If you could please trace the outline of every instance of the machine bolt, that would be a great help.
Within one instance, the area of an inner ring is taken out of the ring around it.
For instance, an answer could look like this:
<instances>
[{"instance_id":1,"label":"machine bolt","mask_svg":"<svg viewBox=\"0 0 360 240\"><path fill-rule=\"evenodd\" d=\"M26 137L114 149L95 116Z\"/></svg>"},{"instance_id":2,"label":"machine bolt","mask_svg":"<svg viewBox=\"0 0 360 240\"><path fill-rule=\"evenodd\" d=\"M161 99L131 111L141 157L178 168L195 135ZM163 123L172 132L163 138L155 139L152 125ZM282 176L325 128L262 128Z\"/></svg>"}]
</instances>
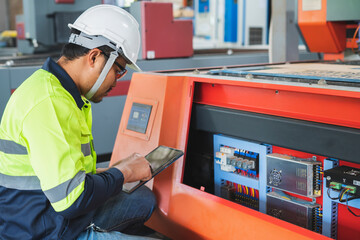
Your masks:
<instances>
[{"instance_id":1,"label":"machine bolt","mask_svg":"<svg viewBox=\"0 0 360 240\"><path fill-rule=\"evenodd\" d=\"M327 83L325 79L320 79L317 84L320 85L327 85Z\"/></svg>"},{"instance_id":2,"label":"machine bolt","mask_svg":"<svg viewBox=\"0 0 360 240\"><path fill-rule=\"evenodd\" d=\"M251 74L247 74L246 77L247 80L252 80L253 79L253 75Z\"/></svg>"},{"instance_id":3,"label":"machine bolt","mask_svg":"<svg viewBox=\"0 0 360 240\"><path fill-rule=\"evenodd\" d=\"M200 71L197 69L196 68L193 72L193 74L200 74Z\"/></svg>"}]
</instances>

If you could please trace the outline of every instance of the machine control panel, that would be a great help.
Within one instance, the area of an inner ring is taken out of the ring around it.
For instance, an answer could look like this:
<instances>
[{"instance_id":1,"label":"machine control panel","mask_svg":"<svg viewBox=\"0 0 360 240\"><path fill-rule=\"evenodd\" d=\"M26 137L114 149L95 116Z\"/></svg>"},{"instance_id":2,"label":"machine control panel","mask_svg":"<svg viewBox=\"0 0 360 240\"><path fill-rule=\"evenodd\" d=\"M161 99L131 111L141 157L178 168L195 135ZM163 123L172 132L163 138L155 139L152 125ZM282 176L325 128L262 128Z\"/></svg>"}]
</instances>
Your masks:
<instances>
[{"instance_id":1,"label":"machine control panel","mask_svg":"<svg viewBox=\"0 0 360 240\"><path fill-rule=\"evenodd\" d=\"M152 105L141 104L139 103L133 102L130 113L126 129L145 134L148 126L150 115L151 115Z\"/></svg>"}]
</instances>

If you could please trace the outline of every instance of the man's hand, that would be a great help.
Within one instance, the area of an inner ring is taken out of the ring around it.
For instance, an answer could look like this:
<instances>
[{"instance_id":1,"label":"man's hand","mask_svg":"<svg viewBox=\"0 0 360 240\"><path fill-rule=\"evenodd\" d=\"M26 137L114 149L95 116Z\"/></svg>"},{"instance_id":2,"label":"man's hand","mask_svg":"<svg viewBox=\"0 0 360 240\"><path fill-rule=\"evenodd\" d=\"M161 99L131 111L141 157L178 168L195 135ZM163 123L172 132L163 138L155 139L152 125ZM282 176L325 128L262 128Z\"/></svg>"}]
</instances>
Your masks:
<instances>
[{"instance_id":1,"label":"man's hand","mask_svg":"<svg viewBox=\"0 0 360 240\"><path fill-rule=\"evenodd\" d=\"M124 183L131 182L140 181L138 180L145 181L151 179L152 175L151 171L150 164L144 157L137 153L133 153L133 154L126 158L119 161L111 166L118 169L122 172L124 176Z\"/></svg>"},{"instance_id":2,"label":"man's hand","mask_svg":"<svg viewBox=\"0 0 360 240\"><path fill-rule=\"evenodd\" d=\"M104 172L108 170L110 168L97 168L96 170L96 174Z\"/></svg>"}]
</instances>

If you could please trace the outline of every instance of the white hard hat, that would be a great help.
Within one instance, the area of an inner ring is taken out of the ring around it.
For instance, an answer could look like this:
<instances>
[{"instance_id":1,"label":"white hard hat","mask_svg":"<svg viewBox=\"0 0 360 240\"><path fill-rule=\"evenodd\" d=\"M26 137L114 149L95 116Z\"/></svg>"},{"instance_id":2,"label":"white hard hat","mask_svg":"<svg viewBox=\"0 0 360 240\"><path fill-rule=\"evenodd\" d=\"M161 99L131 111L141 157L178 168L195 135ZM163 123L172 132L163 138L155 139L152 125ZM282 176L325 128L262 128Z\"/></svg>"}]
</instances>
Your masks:
<instances>
[{"instance_id":1,"label":"white hard hat","mask_svg":"<svg viewBox=\"0 0 360 240\"><path fill-rule=\"evenodd\" d=\"M84 96L89 99L90 99L96 92L101 85L112 65L115 61L119 54L127 61L129 67L137 71L142 71L136 64L137 59L140 46L140 40L139 25L133 16L123 9L113 5L100 4L88 9L79 16L73 24L68 24L69 28L78 30L81 34L76 34L72 33L70 37L69 42L91 49L106 45L114 49L97 81L89 92Z\"/></svg>"},{"instance_id":2,"label":"white hard hat","mask_svg":"<svg viewBox=\"0 0 360 240\"><path fill-rule=\"evenodd\" d=\"M121 48L124 56L132 63L128 65L135 70L140 71L140 69L136 64L137 59L140 46L140 41L139 24L131 14L119 7L112 5L101 4L92 7L88 9L79 16L73 24L68 24L69 28L79 30L79 31L91 36L103 36ZM111 47L115 50L115 46Z\"/></svg>"}]
</instances>

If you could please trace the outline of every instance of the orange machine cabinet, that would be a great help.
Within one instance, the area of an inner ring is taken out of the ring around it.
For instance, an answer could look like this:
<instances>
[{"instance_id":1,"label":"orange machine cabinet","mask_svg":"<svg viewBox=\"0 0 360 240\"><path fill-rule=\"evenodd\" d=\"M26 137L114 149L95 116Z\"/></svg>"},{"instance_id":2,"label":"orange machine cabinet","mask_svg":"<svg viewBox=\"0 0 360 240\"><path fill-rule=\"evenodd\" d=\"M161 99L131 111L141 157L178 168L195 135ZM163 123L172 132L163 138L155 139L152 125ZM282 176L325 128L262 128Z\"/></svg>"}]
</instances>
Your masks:
<instances>
[{"instance_id":1,"label":"orange machine cabinet","mask_svg":"<svg viewBox=\"0 0 360 240\"><path fill-rule=\"evenodd\" d=\"M327 0L321 0L321 5L316 7L317 3L306 0L298 0L298 25L300 29L308 47L311 52L335 53L339 53L345 50L346 44L346 22L331 22L326 20L327 12Z\"/></svg>"},{"instance_id":2,"label":"orange machine cabinet","mask_svg":"<svg viewBox=\"0 0 360 240\"><path fill-rule=\"evenodd\" d=\"M111 160L112 163L129 155L134 152L138 152L144 155L159 145L165 145L187 151L191 119L196 118L192 111L195 104L205 105L265 114L271 116L322 123L351 128L360 129L360 94L358 90L339 90L333 87L298 83L293 84L261 80L257 81L250 79L187 73L183 72L178 74L135 73L133 76L118 132ZM322 235L278 219L216 196L206 191L184 184L184 172L187 156L186 155L154 178L153 190L158 200L159 207L148 222L150 227L173 239L265 239L269 240L288 239L330 239ZM144 110L145 127L133 130L130 122L135 112L131 110L138 106L151 108L150 112ZM208 118L204 121L210 122L214 119Z\"/></svg>"}]
</instances>

